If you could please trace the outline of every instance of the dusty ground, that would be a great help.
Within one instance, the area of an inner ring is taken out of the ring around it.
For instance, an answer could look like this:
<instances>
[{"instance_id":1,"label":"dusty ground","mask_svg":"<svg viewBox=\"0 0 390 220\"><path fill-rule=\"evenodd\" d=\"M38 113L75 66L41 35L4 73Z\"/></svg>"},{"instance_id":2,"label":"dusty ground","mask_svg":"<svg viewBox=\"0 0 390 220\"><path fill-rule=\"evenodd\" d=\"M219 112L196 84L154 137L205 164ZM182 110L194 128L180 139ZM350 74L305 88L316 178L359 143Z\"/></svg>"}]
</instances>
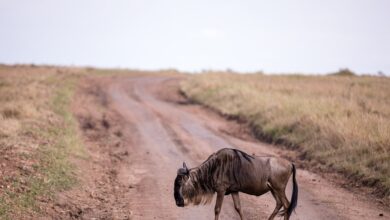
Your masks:
<instances>
[{"instance_id":1,"label":"dusty ground","mask_svg":"<svg viewBox=\"0 0 390 220\"><path fill-rule=\"evenodd\" d=\"M184 160L191 167L199 165L203 161L213 152L223 147L239 148L251 154L262 155L284 155L281 149L252 139L245 127L221 117L206 109L186 103L177 93L178 78L160 77L140 77L136 78L116 77L92 78L84 80L75 98L74 112L80 123L80 129L87 147L87 158L81 157L73 161L80 167L78 175L82 181L73 190L61 193L57 202L53 205L46 208L49 218L62 219L213 219L213 203L205 206L180 208L176 207L173 197L173 181L176 175L176 171ZM298 206L291 219L390 219L390 210L360 195L356 195L315 174L298 168L299 199ZM272 212L275 202L270 194L257 197L240 194L245 216L249 219L266 219ZM221 219L240 219L232 207L231 198L227 196L222 207ZM286 196L290 198L291 193L289 188Z\"/></svg>"}]
</instances>

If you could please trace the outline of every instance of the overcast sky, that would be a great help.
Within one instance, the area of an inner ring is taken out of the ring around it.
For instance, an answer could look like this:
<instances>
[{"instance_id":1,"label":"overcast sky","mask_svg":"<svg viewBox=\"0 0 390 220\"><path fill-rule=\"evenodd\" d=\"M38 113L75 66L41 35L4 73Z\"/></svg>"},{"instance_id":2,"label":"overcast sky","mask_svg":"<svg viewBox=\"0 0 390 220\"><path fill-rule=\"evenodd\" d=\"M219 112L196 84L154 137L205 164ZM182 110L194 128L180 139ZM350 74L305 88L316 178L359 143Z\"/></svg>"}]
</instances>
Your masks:
<instances>
[{"instance_id":1,"label":"overcast sky","mask_svg":"<svg viewBox=\"0 0 390 220\"><path fill-rule=\"evenodd\" d=\"M360 73L374 73L381 71L390 75L390 0L285 0L251 1L239 0L233 1L193 0L36 0L0 0L0 63L26 63L72 65L86 65L102 67L114 67L148 69L173 68L189 71L198 71L204 69L231 69L241 71L292 72L315 73L327 73L346 67Z\"/></svg>"}]
</instances>

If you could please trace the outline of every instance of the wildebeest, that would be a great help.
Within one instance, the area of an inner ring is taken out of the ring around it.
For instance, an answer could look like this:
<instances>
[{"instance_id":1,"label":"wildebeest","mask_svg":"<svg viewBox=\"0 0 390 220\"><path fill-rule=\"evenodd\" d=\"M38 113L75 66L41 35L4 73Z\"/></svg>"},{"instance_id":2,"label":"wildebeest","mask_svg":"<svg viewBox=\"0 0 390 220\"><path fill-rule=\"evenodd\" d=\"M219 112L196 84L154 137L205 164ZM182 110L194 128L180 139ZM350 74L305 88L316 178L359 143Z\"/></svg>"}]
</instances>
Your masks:
<instances>
[{"instance_id":1,"label":"wildebeest","mask_svg":"<svg viewBox=\"0 0 390 220\"><path fill-rule=\"evenodd\" d=\"M184 162L183 167L178 169L176 178L174 184L174 196L177 206L183 207L189 204L199 205L211 202L213 196L216 191L217 197L215 207L215 219L218 220L224 196L231 194L235 208L241 219L244 219L239 198L239 192L259 196L269 191L271 192L276 201L276 206L269 219L272 219L279 213L284 216L284 220L288 219L297 205L298 195L298 187L296 179L296 169L294 165L286 160L274 157L255 157L236 149L224 148L214 153L198 167L188 169ZM293 179L293 188L290 203L285 194L285 188L292 173ZM283 205L284 209L279 212Z\"/></svg>"}]
</instances>

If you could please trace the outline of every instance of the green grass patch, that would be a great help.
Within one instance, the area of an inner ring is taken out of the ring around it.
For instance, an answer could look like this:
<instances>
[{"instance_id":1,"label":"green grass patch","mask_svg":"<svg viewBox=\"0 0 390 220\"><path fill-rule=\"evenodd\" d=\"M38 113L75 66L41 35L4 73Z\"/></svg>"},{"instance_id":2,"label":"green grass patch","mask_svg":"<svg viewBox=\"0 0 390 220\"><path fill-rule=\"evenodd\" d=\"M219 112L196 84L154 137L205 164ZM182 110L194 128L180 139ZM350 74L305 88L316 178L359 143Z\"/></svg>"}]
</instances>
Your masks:
<instances>
[{"instance_id":1,"label":"green grass patch","mask_svg":"<svg viewBox=\"0 0 390 220\"><path fill-rule=\"evenodd\" d=\"M20 160L30 161L35 161L28 174L14 176L10 176L11 180L5 181L10 184L9 189L5 190L0 196L0 219L12 219L16 216L25 215L29 213L34 216L40 212L39 206L37 202L40 198L52 199L55 192L68 189L78 182L73 172L75 168L69 160L70 155L85 156L81 141L78 135L77 128L77 123L70 110L70 104L78 80L80 76L76 74L69 75L52 73L48 74L44 77L36 76L32 77L26 84L28 86L38 84L38 86L31 87L34 93L30 95L39 112L33 117L20 118L20 122L23 126L17 134L21 139L17 143L24 141L26 145L36 142L41 143L36 150L28 153L23 152L18 154ZM12 142L12 137L7 137L3 140L6 141ZM14 87L20 85L13 79ZM31 98L21 98L27 100L22 103L27 103ZM41 103L35 102L34 98L41 101ZM30 94L20 94L26 96Z\"/></svg>"}]
</instances>

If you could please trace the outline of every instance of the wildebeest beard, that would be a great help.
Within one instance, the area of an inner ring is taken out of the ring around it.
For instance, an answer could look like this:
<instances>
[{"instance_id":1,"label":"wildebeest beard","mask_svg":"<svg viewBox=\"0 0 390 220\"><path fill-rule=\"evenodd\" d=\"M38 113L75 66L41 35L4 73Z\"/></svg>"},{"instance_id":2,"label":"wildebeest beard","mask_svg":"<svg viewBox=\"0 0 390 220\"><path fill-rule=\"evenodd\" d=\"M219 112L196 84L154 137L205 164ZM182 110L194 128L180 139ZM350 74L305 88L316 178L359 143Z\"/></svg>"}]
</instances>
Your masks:
<instances>
[{"instance_id":1,"label":"wildebeest beard","mask_svg":"<svg viewBox=\"0 0 390 220\"><path fill-rule=\"evenodd\" d=\"M186 205L190 203L196 205L210 203L214 194L219 186L228 179L233 188L229 188L226 194L237 191L239 187L240 183L239 175L243 160L250 162L253 157L241 151L234 149L232 149L231 153L221 155L217 152L213 154L204 162L199 166L190 170L188 174L182 183L179 183L178 176L175 181L175 194L181 197ZM181 185L176 193L176 183Z\"/></svg>"}]
</instances>

